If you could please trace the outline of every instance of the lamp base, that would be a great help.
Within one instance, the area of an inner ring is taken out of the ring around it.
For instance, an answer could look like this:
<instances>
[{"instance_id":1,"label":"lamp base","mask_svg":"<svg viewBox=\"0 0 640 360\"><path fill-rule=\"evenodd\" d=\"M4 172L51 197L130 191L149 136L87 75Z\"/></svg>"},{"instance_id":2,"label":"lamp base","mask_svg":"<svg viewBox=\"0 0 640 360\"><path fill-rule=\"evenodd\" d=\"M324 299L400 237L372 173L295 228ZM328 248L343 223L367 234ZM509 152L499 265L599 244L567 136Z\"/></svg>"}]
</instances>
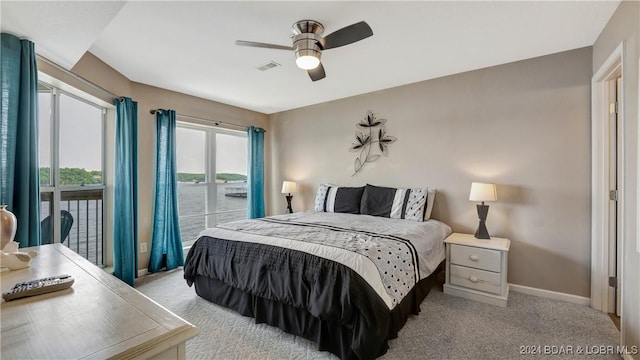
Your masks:
<instances>
[{"instance_id":1,"label":"lamp base","mask_svg":"<svg viewBox=\"0 0 640 360\"><path fill-rule=\"evenodd\" d=\"M287 207L285 211L285 213L289 214L294 212L292 211L291 201L293 196L289 194L290 195L285 196L287 201Z\"/></svg>"},{"instance_id":2,"label":"lamp base","mask_svg":"<svg viewBox=\"0 0 640 360\"><path fill-rule=\"evenodd\" d=\"M490 236L486 227L485 222L487 217L489 206L487 205L477 205L477 209L479 220L478 227L474 235L478 239L490 239Z\"/></svg>"}]
</instances>

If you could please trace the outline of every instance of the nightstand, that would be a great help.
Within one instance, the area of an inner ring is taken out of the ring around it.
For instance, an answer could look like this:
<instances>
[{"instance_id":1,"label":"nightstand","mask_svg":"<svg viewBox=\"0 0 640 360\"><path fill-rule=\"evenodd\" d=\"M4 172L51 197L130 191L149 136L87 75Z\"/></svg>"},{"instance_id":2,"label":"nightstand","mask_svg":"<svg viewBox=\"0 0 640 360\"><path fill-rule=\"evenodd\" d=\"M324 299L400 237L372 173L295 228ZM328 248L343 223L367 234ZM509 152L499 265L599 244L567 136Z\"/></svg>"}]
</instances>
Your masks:
<instances>
[{"instance_id":1,"label":"nightstand","mask_svg":"<svg viewBox=\"0 0 640 360\"><path fill-rule=\"evenodd\" d=\"M506 307L508 298L509 286L507 282L507 262L510 240L502 238L493 237L489 239L476 239L472 234L452 233L445 241L446 247L446 281L444 285L444 293L479 301L499 306Z\"/></svg>"}]
</instances>

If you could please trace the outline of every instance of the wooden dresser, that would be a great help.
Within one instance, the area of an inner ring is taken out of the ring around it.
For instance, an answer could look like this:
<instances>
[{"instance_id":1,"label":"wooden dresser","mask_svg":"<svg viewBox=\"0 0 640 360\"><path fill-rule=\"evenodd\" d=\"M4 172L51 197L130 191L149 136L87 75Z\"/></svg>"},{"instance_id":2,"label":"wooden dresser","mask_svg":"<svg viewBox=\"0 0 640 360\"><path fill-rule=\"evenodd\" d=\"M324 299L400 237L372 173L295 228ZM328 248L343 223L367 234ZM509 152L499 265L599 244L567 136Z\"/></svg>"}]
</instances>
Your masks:
<instances>
[{"instance_id":1,"label":"wooden dresser","mask_svg":"<svg viewBox=\"0 0 640 360\"><path fill-rule=\"evenodd\" d=\"M71 274L76 281L70 289L7 302L1 301L1 346L0 357L8 359L134 359L185 359L185 342L199 333L197 328L91 263L61 244L52 244L35 248L39 254L33 261L30 268L1 273L1 289L5 292L18 282L62 274Z\"/></svg>"}]
</instances>

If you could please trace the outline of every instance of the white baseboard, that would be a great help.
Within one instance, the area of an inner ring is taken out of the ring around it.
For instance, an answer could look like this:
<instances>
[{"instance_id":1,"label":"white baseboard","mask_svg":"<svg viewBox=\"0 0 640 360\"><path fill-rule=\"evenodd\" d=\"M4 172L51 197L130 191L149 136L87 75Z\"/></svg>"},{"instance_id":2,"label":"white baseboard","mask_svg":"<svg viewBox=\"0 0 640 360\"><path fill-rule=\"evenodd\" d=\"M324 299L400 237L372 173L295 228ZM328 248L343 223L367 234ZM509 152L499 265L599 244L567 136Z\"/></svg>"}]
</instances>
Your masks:
<instances>
[{"instance_id":1,"label":"white baseboard","mask_svg":"<svg viewBox=\"0 0 640 360\"><path fill-rule=\"evenodd\" d=\"M512 291L521 293L531 295L564 301L577 304L583 305L590 306L591 302L590 298L575 295L536 288L520 285L510 283L509 285L511 290Z\"/></svg>"},{"instance_id":2,"label":"white baseboard","mask_svg":"<svg viewBox=\"0 0 640 360\"><path fill-rule=\"evenodd\" d=\"M508 286L504 296L489 294L485 292L473 290L474 289L463 288L450 284L443 284L443 291L444 293L490 304L503 307L507 307L508 293Z\"/></svg>"},{"instance_id":3,"label":"white baseboard","mask_svg":"<svg viewBox=\"0 0 640 360\"><path fill-rule=\"evenodd\" d=\"M139 269L136 276L141 277L148 274L148 269Z\"/></svg>"}]
</instances>

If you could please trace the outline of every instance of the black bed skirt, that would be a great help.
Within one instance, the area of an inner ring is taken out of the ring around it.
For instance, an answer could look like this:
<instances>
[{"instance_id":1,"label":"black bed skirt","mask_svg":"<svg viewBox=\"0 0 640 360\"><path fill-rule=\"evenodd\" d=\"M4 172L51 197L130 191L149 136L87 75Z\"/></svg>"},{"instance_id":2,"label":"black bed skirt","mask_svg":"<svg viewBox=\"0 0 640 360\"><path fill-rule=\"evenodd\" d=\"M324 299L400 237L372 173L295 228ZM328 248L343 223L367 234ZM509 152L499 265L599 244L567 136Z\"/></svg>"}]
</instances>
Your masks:
<instances>
[{"instance_id":1,"label":"black bed skirt","mask_svg":"<svg viewBox=\"0 0 640 360\"><path fill-rule=\"evenodd\" d=\"M194 281L196 292L201 297L214 303L236 311L242 315L254 318L257 323L265 323L279 328L288 333L303 337L316 343L319 350L331 352L342 359L359 359L352 349L363 345L371 348L372 344L353 344L353 339L360 339L359 335L354 338L352 326L317 318L304 309L297 308L287 304L257 296L225 284L221 281L196 274ZM444 270L443 262L430 276L420 281L396 307L388 312L389 326L386 340L376 345L376 349L369 348L376 358L386 353L388 349L388 340L397 338L399 330L403 327L410 315L419 315L420 305L433 286L442 282L440 274ZM366 328L359 331L368 331Z\"/></svg>"}]
</instances>

